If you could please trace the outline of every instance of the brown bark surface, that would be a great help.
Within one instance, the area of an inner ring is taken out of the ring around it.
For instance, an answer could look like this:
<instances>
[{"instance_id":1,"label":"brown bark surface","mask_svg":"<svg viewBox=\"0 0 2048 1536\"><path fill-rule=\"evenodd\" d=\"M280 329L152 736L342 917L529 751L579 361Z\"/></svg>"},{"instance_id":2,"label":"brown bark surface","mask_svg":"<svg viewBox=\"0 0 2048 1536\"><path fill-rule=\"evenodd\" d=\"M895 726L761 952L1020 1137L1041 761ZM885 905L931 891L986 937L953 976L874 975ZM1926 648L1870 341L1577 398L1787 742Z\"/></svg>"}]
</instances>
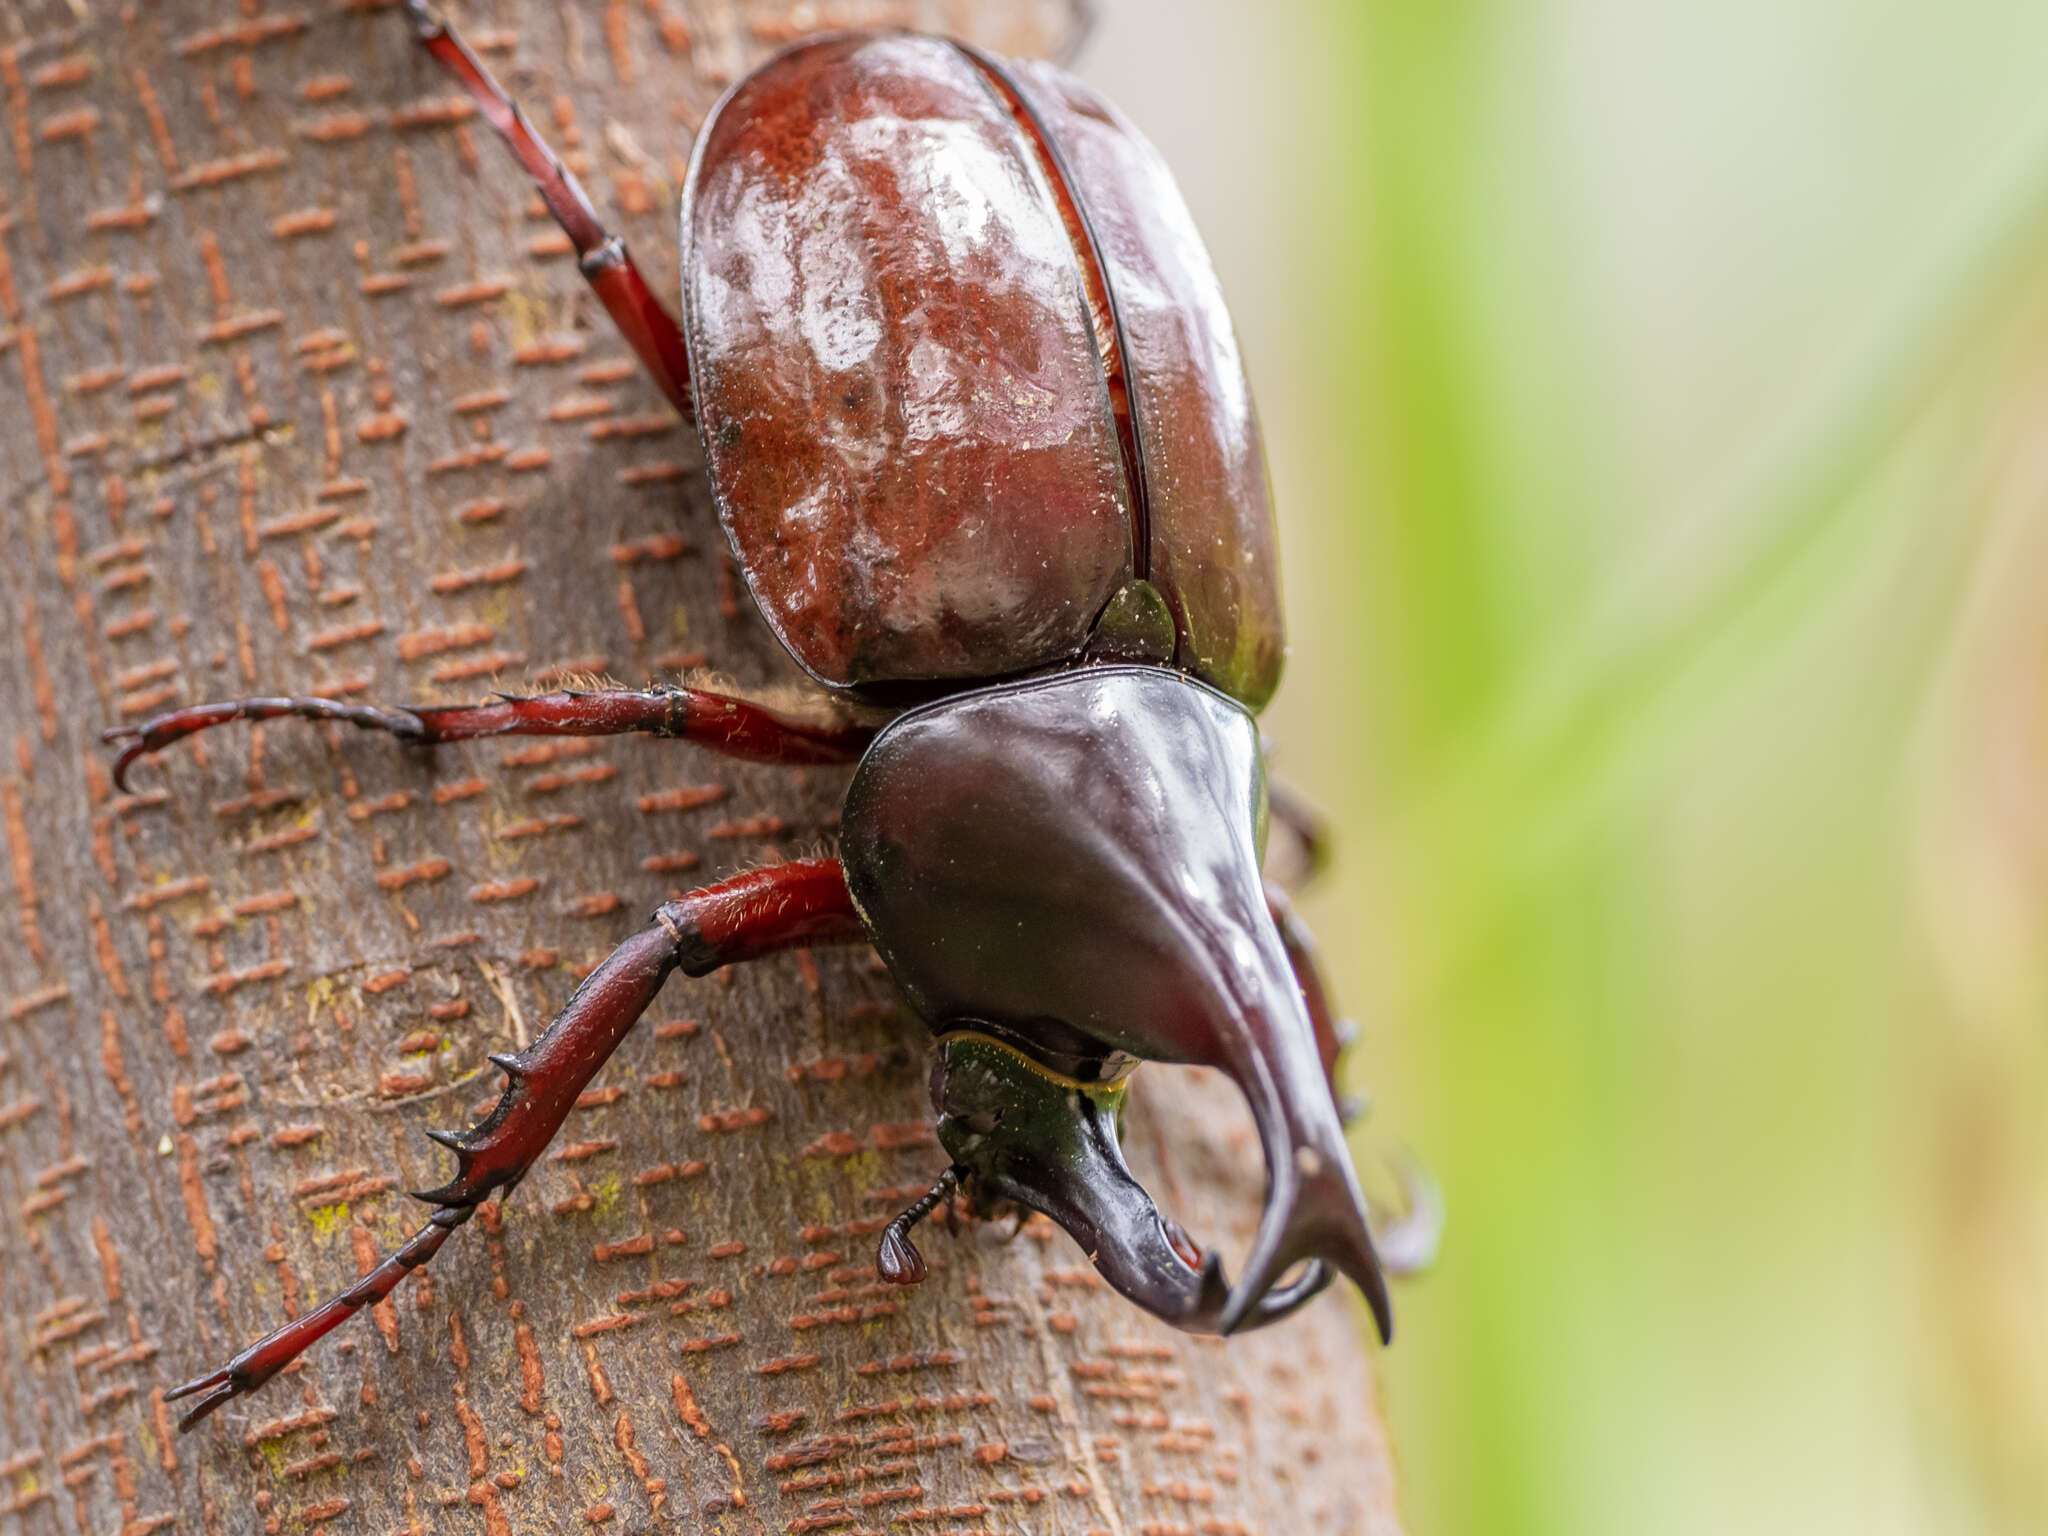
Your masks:
<instances>
[{"instance_id":1,"label":"brown bark surface","mask_svg":"<svg viewBox=\"0 0 2048 1536\"><path fill-rule=\"evenodd\" d=\"M863 952L793 954L669 990L516 1196L453 1239L433 1268L262 1391L181 1439L160 1394L353 1277L423 1212L401 1193L446 1176L424 1127L460 1125L498 1093L484 1054L529 1039L595 961L668 892L830 840L843 775L737 766L671 743L512 742L411 754L387 741L284 724L189 742L116 795L98 730L173 703L258 690L453 701L579 671L658 679L707 662L749 686L795 680L732 577L687 432L639 376L513 169L380 0L13 0L0 8L0 802L7 859L0 968L0 1530L38 1533L630 1529L745 1531L1379 1532L1395 1528L1387 1452L1354 1299L1334 1293L1292 1323L1227 1345L1175 1335L1105 1291L1062 1233L984 1223L929 1234L932 1281L905 1293L875 1284L873 1229L939 1169L924 1087L926 1037ZM691 130L730 75L808 16L703 0L502 3L456 15L586 179L666 293L674 288L673 210ZM1227 1086L1152 1067L1133 1128L1144 1178L1202 1234L1243 1249L1259 1201L1259 1155ZM1043 48L1066 21L1058 4L987 0L847 13L952 27L1019 52Z\"/></svg>"}]
</instances>

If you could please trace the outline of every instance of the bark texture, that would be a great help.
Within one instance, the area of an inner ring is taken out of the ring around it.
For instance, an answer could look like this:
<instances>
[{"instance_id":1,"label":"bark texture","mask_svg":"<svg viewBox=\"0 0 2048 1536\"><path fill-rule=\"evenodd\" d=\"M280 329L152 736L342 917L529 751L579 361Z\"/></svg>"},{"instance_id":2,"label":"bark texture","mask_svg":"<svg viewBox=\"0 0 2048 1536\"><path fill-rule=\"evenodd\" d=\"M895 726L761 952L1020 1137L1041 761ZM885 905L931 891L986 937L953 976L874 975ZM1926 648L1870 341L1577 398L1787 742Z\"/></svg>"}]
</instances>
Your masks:
<instances>
[{"instance_id":1,"label":"bark texture","mask_svg":"<svg viewBox=\"0 0 2048 1536\"><path fill-rule=\"evenodd\" d=\"M932 1281L907 1293L874 1282L873 1230L941 1166L928 1127L924 1038L864 953L795 954L670 989L516 1196L453 1239L433 1268L255 1396L180 1439L160 1393L353 1278L419 1218L402 1191L439 1182L449 1161L420 1131L461 1125L498 1094L485 1054L529 1039L595 961L668 892L831 839L843 775L743 767L652 741L487 744L412 755L388 741L282 724L188 742L116 795L98 730L176 702L261 690L446 701L588 671L642 680L708 664L751 686L795 681L731 574L687 433L639 376L516 173L381 0L16 0L0 7L0 795L7 860L0 996L0 1529L37 1533L628 1529L744 1531L1376 1532L1393 1530L1391 1472L1355 1302L1333 1295L1290 1324L1225 1346L1172 1334L1103 1290L1065 1236L1041 1225L931 1232ZM1032 0L777 11L713 0L505 1L454 13L672 292L674 205L692 130L730 75L801 25L906 20L1026 53L1055 43L1065 10ZM1228 1088L1197 1074L1145 1069L1139 1171L1197 1232L1244 1248L1260 1198L1259 1154Z\"/></svg>"}]
</instances>

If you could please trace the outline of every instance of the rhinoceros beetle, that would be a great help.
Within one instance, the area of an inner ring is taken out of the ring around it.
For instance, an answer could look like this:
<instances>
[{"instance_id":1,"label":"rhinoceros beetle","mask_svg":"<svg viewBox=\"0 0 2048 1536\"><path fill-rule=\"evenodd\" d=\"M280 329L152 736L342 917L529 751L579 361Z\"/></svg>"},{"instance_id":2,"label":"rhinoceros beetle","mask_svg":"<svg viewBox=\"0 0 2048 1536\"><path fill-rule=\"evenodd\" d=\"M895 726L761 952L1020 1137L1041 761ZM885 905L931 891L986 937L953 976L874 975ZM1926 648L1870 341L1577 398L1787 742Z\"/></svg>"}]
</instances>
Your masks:
<instances>
[{"instance_id":1,"label":"rhinoceros beetle","mask_svg":"<svg viewBox=\"0 0 2048 1536\"><path fill-rule=\"evenodd\" d=\"M1061 70L908 33L833 34L794 45L731 87L699 132L682 204L684 320L673 320L569 173L458 35L410 0L416 35L510 145L581 256L581 271L667 397L699 430L720 518L759 609L794 659L829 692L896 712L882 724L808 720L698 688L503 694L480 706L377 707L317 698L254 698L180 709L106 735L125 744L116 771L190 733L232 721L293 717L371 727L419 745L502 735L656 734L761 762L857 763L844 804L840 855L751 870L669 902L588 976L545 1032L518 1054L491 1057L509 1083L481 1124L436 1136L458 1160L424 1227L355 1284L167 1397L194 1398L182 1427L262 1384L330 1328L391 1292L491 1195L515 1187L672 971L694 975L792 946L868 942L937 1039L931 1092L950 1169L882 1234L878 1272L906 1284L925 1272L908 1230L963 1181L981 1199L1043 1211L1075 1237L1113 1288L1178 1328L1225 1334L1282 1318L1343 1270L1390 1336L1390 1302L1328 1078L1338 1044L1306 939L1261 876L1270 800L1253 716L1277 686L1284 644L1261 441L1227 314L1185 205L1157 153L1109 106ZM1269 1172L1265 1215L1239 1282L1157 1210L1119 1152L1118 1121L1130 1071L1146 1059L1221 1068L1249 1099Z\"/></svg>"}]
</instances>

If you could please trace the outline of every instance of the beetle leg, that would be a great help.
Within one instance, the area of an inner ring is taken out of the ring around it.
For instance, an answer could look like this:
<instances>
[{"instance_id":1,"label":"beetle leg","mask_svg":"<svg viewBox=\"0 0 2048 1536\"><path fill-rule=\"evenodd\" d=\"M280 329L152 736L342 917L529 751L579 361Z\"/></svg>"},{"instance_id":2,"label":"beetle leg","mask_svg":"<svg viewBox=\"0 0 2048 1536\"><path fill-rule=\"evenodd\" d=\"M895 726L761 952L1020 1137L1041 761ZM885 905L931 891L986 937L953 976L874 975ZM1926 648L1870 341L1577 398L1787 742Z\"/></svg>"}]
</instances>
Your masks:
<instances>
[{"instance_id":1,"label":"beetle leg","mask_svg":"<svg viewBox=\"0 0 2048 1536\"><path fill-rule=\"evenodd\" d=\"M806 722L741 699L695 688L659 687L645 690L560 691L530 696L500 695L489 703L467 706L370 707L319 697L252 698L197 705L166 712L138 724L105 730L103 741L124 744L114 768L115 783L125 791L127 773L134 762L194 733L238 720L258 721L285 717L336 722L386 732L418 746L504 735L593 736L641 733L688 741L739 759L788 765L853 762L875 734L870 728L841 722Z\"/></svg>"},{"instance_id":2,"label":"beetle leg","mask_svg":"<svg viewBox=\"0 0 2048 1536\"><path fill-rule=\"evenodd\" d=\"M1276 877L1288 891L1299 891L1318 877L1328 865L1330 836L1327 817L1307 796L1283 779L1269 775L1267 785L1269 819L1283 828L1294 846L1291 860L1279 870Z\"/></svg>"},{"instance_id":3,"label":"beetle leg","mask_svg":"<svg viewBox=\"0 0 2048 1536\"><path fill-rule=\"evenodd\" d=\"M428 1221L399 1248L351 1286L318 1307L280 1327L240 1352L225 1366L163 1393L166 1402L196 1395L198 1399L179 1420L180 1432L188 1431L227 1401L255 1391L317 1340L357 1312L380 1301L413 1271L425 1265L439 1249L451 1230L469 1221L476 1208L472 1205L438 1206Z\"/></svg>"},{"instance_id":4,"label":"beetle leg","mask_svg":"<svg viewBox=\"0 0 2048 1536\"><path fill-rule=\"evenodd\" d=\"M582 274L661 391L686 420L694 420L686 344L679 323L657 299L620 238L605 228L580 183L539 135L525 115L451 25L434 15L424 0L404 0L419 42L465 91L529 174L547 207L574 245Z\"/></svg>"},{"instance_id":5,"label":"beetle leg","mask_svg":"<svg viewBox=\"0 0 2048 1536\"><path fill-rule=\"evenodd\" d=\"M1375 1216L1376 1244L1384 1270L1393 1275L1411 1275L1432 1267L1439 1251L1444 1223L1443 1193L1425 1165L1411 1154L1403 1153L1392 1159L1392 1169L1401 1184L1405 1210L1387 1217Z\"/></svg>"},{"instance_id":6,"label":"beetle leg","mask_svg":"<svg viewBox=\"0 0 2048 1536\"><path fill-rule=\"evenodd\" d=\"M1278 883L1269 880L1266 885L1267 902L1298 984L1301 988L1314 1031L1318 1050L1342 1124L1352 1125L1364 1112L1363 1101L1339 1091L1337 1073L1342 1052L1357 1039L1355 1022L1335 1015L1311 933Z\"/></svg>"},{"instance_id":7,"label":"beetle leg","mask_svg":"<svg viewBox=\"0 0 2048 1536\"><path fill-rule=\"evenodd\" d=\"M1063 68L1071 68L1092 37L1099 18L1098 8L1094 0L1067 0L1070 19L1070 34L1054 56L1054 61Z\"/></svg>"},{"instance_id":8,"label":"beetle leg","mask_svg":"<svg viewBox=\"0 0 2048 1536\"><path fill-rule=\"evenodd\" d=\"M450 1231L468 1222L480 1200L515 1187L558 1130L579 1096L676 968L696 977L730 964L797 946L858 941L864 934L836 860L796 861L741 874L660 906L651 925L616 949L582 984L545 1031L519 1054L491 1057L509 1078L503 1097L483 1121L460 1134L428 1133L457 1155L456 1177L419 1197L435 1207L425 1226L350 1288L250 1345L225 1366L165 1393L167 1400L197 1397L179 1425L187 1431L225 1402L254 1391L342 1321L382 1299L438 1252Z\"/></svg>"}]
</instances>

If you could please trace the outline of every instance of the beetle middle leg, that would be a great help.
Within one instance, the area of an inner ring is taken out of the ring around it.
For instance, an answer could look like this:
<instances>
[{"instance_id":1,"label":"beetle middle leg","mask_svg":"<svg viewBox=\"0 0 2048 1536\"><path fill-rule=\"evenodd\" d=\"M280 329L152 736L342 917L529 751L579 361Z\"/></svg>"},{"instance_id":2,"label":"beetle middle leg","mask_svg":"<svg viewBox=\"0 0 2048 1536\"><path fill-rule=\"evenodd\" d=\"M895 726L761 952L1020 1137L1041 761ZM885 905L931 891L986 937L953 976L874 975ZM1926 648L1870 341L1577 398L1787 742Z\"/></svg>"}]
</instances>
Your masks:
<instances>
[{"instance_id":1,"label":"beetle middle leg","mask_svg":"<svg viewBox=\"0 0 2048 1536\"><path fill-rule=\"evenodd\" d=\"M531 122L453 27L433 14L425 0L404 0L419 43L465 91L528 173L547 207L576 249L582 274L661 391L685 420L693 420L687 349L680 324L655 295L620 238L606 229L580 183L532 126Z\"/></svg>"},{"instance_id":2,"label":"beetle middle leg","mask_svg":"<svg viewBox=\"0 0 2048 1536\"><path fill-rule=\"evenodd\" d=\"M1298 892L1320 876L1329 865L1330 837L1327 817L1319 807L1303 793L1285 780L1268 775L1268 808L1270 820L1286 832L1294 846L1291 861L1280 866L1274 877L1289 891Z\"/></svg>"},{"instance_id":3,"label":"beetle middle leg","mask_svg":"<svg viewBox=\"0 0 2048 1536\"><path fill-rule=\"evenodd\" d=\"M1311 933L1277 883L1267 883L1268 906L1280 934L1297 981L1301 987L1341 1122L1348 1127L1364 1115L1365 1106L1359 1098L1339 1092L1336 1073L1342 1052L1357 1040L1356 1024L1335 1014ZM1393 1170L1401 1183L1404 1209L1388 1221L1376 1224L1374 1239L1381 1266L1388 1274L1409 1274L1431 1267L1438 1251L1444 1217L1443 1202L1434 1178L1419 1160L1405 1154L1394 1159Z\"/></svg>"},{"instance_id":4,"label":"beetle middle leg","mask_svg":"<svg viewBox=\"0 0 2048 1536\"><path fill-rule=\"evenodd\" d=\"M1279 883L1268 880L1266 890L1268 909L1279 932L1296 980L1302 992L1315 1033L1317 1049L1343 1124L1352 1125L1362 1114L1365 1108L1359 1099L1339 1093L1337 1075L1341 1054L1358 1038L1355 1022L1336 1015L1310 930L1297 913Z\"/></svg>"},{"instance_id":5,"label":"beetle middle leg","mask_svg":"<svg viewBox=\"0 0 2048 1536\"><path fill-rule=\"evenodd\" d=\"M502 1097L482 1122L461 1133L429 1132L459 1160L454 1179L416 1196L435 1207L427 1222L353 1286L245 1348L225 1366L165 1393L167 1400L197 1397L179 1424L186 1431L223 1404L257 1389L333 1328L384 1297L437 1253L451 1231L469 1221L479 1201L514 1188L554 1137L581 1093L643 1013L673 970L697 977L729 964L800 946L860 941L864 934L836 859L796 861L738 875L659 906L649 927L620 945L581 985L545 1031L521 1052L490 1057L509 1079Z\"/></svg>"},{"instance_id":6,"label":"beetle middle leg","mask_svg":"<svg viewBox=\"0 0 2048 1536\"><path fill-rule=\"evenodd\" d=\"M419 746L510 735L599 736L638 733L688 741L739 759L788 765L831 764L855 762L875 733L868 727L840 721L809 721L782 714L749 701L701 689L666 686L641 690L560 691L527 696L503 695L478 705L372 706L315 696L250 698L196 705L165 712L135 725L107 729L102 740L124 746L112 771L117 786L126 791L126 776L134 762L190 735L239 720L252 721L287 718L334 722L384 732Z\"/></svg>"}]
</instances>

